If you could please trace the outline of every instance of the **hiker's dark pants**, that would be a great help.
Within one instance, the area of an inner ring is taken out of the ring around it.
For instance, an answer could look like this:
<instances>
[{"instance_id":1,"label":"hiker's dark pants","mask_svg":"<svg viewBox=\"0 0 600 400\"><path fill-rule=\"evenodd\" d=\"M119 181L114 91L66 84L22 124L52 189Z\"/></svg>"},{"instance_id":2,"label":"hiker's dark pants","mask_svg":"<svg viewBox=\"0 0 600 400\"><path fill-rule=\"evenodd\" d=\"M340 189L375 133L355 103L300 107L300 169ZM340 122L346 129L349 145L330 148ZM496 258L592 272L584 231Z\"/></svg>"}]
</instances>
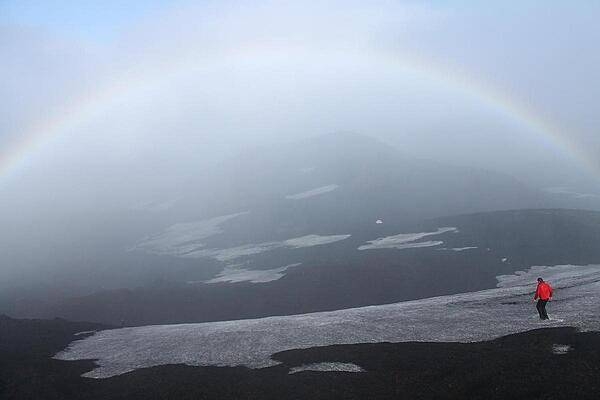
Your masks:
<instances>
[{"instance_id":1,"label":"hiker's dark pants","mask_svg":"<svg viewBox=\"0 0 600 400\"><path fill-rule=\"evenodd\" d=\"M549 300L545 300L539 299L536 306L537 309L540 317L540 319L544 320L549 319L548 315L546 311L546 305L548 301Z\"/></svg>"}]
</instances>

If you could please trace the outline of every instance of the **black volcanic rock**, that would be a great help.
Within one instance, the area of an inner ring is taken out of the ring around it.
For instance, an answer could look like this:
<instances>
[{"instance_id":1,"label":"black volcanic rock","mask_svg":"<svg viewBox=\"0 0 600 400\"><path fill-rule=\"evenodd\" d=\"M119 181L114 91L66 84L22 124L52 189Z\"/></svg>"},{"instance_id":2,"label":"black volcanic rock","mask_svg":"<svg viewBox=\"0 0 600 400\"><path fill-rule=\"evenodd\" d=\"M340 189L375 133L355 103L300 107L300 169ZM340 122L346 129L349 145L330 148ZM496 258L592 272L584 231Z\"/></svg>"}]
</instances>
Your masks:
<instances>
[{"instance_id":1,"label":"black volcanic rock","mask_svg":"<svg viewBox=\"0 0 600 400\"><path fill-rule=\"evenodd\" d=\"M59 316L76 320L90 320L117 325L137 325L213 321L304 313L402 301L492 288L496 286L496 276L523 270L535 265L596 264L600 262L600 213L574 210L518 210L447 217L424 221L419 224L394 227L387 224L375 230L366 229L348 239L328 245L281 252L268 253L254 260L256 268L302 262L300 266L289 269L282 279L264 283L256 283L180 284L105 291L23 309L22 313L39 317ZM403 250L389 249L358 251L357 247L368 240L401 232L418 232L435 230L439 226L456 226L460 231L436 236L448 248L477 247L467 251L440 251L436 247Z\"/></svg>"},{"instance_id":2,"label":"black volcanic rock","mask_svg":"<svg viewBox=\"0 0 600 400\"><path fill-rule=\"evenodd\" d=\"M49 321L20 321L3 318L0 331L5 346L0 350L0 398L13 400L34 399L38 400L55 399L220 399L452 399L596 399L600 384L600 334L595 332L581 333L571 328L542 329L509 336L486 342L465 343L376 343L334 346L287 351L273 355L282 365L260 369L171 365L142 369L99 381L78 376L94 367L91 361L72 362L53 360L48 356L62 349L78 329L98 327L96 325L59 320ZM291 368L317 362L338 362L353 363L363 368L366 372L302 372L290 375ZM565 355L554 354L553 347L557 344L571 346ZM23 337L34 338L28 342L35 352L20 346ZM10 347L16 351L6 353ZM40 330L47 334L38 335Z\"/></svg>"}]
</instances>

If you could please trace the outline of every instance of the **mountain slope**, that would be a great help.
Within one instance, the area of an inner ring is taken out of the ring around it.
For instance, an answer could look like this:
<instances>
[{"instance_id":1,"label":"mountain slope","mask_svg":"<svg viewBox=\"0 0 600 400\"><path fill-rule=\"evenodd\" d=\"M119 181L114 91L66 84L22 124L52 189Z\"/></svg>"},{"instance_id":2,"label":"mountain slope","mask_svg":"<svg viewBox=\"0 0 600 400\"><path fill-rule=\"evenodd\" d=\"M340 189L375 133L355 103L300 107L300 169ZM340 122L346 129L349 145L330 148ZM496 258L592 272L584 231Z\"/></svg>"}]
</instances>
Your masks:
<instances>
[{"instance_id":1,"label":"mountain slope","mask_svg":"<svg viewBox=\"0 0 600 400\"><path fill-rule=\"evenodd\" d=\"M34 304L21 310L21 314L41 317L57 315L74 320L90 319L105 323L133 325L211 321L304 313L402 301L485 289L495 287L496 277L538 265L576 264L581 265L600 263L600 213L570 210L520 210L447 217L425 221L415 225L396 228L385 223L342 240L324 245L301 248L280 248L248 256L235 262L244 262L244 269L226 270L218 279L187 283L165 283L160 285L98 292L87 296L71 298L55 303ZM437 234L437 228L452 225L457 229ZM271 278L252 281L255 272ZM284 270L271 268L282 265L291 266ZM397 241L419 238L402 244Z\"/></svg>"},{"instance_id":2,"label":"mountain slope","mask_svg":"<svg viewBox=\"0 0 600 400\"><path fill-rule=\"evenodd\" d=\"M8 399L158 399L280 399L284 398L307 399L395 399L399 398L446 399L480 398L491 399L523 398L538 399L596 399L600 372L596 361L600 355L600 335L595 332L582 333L570 328L542 329L478 343L375 343L331 346L292 350L275 354L273 358L283 364L258 370L239 367L193 367L182 365L168 365L143 369L102 380L82 378L81 374L93 368L93 361L63 361L31 356L26 349L18 346L21 336L35 339L28 344L44 354L51 354L61 349L81 327L66 321L26 321L0 318L0 336L5 347L19 349L9 356L0 347L0 397ZM324 362L360 365L364 371L360 373L317 371L309 371ZM571 351L564 355L557 355L551 350L557 344L571 344ZM63 325L62 329L48 329L48 335L42 336L37 333L49 325ZM304 371L289 375L292 369ZM543 370L543 374L533 372Z\"/></svg>"}]
</instances>

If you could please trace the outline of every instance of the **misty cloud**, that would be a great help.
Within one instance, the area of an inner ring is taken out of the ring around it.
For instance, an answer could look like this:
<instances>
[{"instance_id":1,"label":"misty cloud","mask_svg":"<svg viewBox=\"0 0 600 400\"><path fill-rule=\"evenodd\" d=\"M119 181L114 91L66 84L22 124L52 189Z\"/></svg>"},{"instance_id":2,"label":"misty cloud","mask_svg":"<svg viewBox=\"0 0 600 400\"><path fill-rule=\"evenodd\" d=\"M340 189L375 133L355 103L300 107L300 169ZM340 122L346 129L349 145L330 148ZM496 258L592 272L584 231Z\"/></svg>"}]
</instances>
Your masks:
<instances>
[{"instance_id":1,"label":"misty cloud","mask_svg":"<svg viewBox=\"0 0 600 400\"><path fill-rule=\"evenodd\" d=\"M0 274L25 279L42 269L54 271L55 266L90 262L79 240L115 242L113 234L124 240L119 249L154 231L166 236L147 239L146 246L173 256L165 229L207 229L207 234L220 229L185 224L235 212L241 208L211 207L228 199L205 199L239 183L230 182L223 169L242 152L267 154L278 146L333 132L350 131L375 137L415 158L506 173L535 187L568 187L575 195L600 192L594 162L598 147L596 100L600 87L598 5L583 2L573 6L535 2L471 4L456 2L335 1L331 2L211 1L200 4L151 2L148 6L106 4L96 13L88 2L61 8L51 2L35 6L8 0L0 5L0 175L0 221L11 228L1 233L4 261ZM218 251L212 258L226 258L280 246L281 240L232 246L235 250L201 248L205 236L195 233L191 244L173 244L180 253ZM341 181L323 180L279 193L281 200L297 205L313 196L333 195ZM302 176L326 176L326 168L315 169L307 159ZM544 127L563 133L563 143L553 143ZM63 249L79 253L75 261ZM587 207L597 199L585 197ZM301 238L312 230L287 238ZM162 241L162 251L151 240ZM35 243L36 252L23 243Z\"/></svg>"}]
</instances>

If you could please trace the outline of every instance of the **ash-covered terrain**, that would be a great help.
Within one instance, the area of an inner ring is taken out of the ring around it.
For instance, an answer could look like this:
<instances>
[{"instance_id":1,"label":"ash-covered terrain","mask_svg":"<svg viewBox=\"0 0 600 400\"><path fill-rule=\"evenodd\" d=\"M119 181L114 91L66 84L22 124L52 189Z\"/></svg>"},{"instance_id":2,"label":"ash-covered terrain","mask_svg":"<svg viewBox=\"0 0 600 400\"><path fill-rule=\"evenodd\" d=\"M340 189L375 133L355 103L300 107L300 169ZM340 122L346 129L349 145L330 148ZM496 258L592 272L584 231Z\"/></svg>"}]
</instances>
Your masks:
<instances>
[{"instance_id":1,"label":"ash-covered terrain","mask_svg":"<svg viewBox=\"0 0 600 400\"><path fill-rule=\"evenodd\" d=\"M498 288L483 291L384 305L311 314L197 324L173 325L158 325L102 331L75 343L55 357L62 360L97 360L98 367L84 376L104 378L125 373L139 368L170 364L183 364L199 366L244 366L252 368L262 368L278 364L270 356L285 350L342 344L389 342L432 341L472 342L491 339L501 336L546 326L570 326L585 330L600 330L600 317L596 305L600 299L600 265L535 267L514 275L499 277ZM531 303L533 282L541 275L555 287L556 295L549 307L552 319L548 322L541 322Z\"/></svg>"},{"instance_id":2,"label":"ash-covered terrain","mask_svg":"<svg viewBox=\"0 0 600 400\"><path fill-rule=\"evenodd\" d=\"M394 302L492 288L496 276L539 265L600 263L600 251L596 245L600 232L600 217L593 212L557 209L580 206L577 199L531 187L508 175L413 158L395 147L366 136L345 133L314 137L296 143L249 150L215 166L211 172L199 171L175 192L163 193L163 200L142 199L127 209L112 211L100 222L77 225L75 221L60 220L58 236L41 223L33 237L14 245L6 242L5 257L18 274L0 284L0 311L16 317L47 318L59 317L128 326L151 324L212 321L314 312ZM39 267L30 278L27 274L35 265Z\"/></svg>"},{"instance_id":3,"label":"ash-covered terrain","mask_svg":"<svg viewBox=\"0 0 600 400\"><path fill-rule=\"evenodd\" d=\"M42 1L0 0L0 400L119 400L518 399L600 399L600 146L598 102L600 95L600 2L413 0Z\"/></svg>"},{"instance_id":4,"label":"ash-covered terrain","mask_svg":"<svg viewBox=\"0 0 600 400\"><path fill-rule=\"evenodd\" d=\"M363 232L357 231L348 235L306 236L254 247L236 260L223 262L220 270L203 280L191 280L100 291L85 296L68 298L59 302L33 303L28 311L36 317L61 317L72 320L88 320L120 326L231 320L279 315L299 314L381 304L488 289L497 286L496 277L535 266L600 264L600 212L552 209L508 211L439 218L397 227L392 222L374 223ZM171 230L143 242L162 240L166 244L165 234L171 238ZM204 258L193 256L192 260L202 263ZM166 259L180 260L189 258L174 256Z\"/></svg>"},{"instance_id":5,"label":"ash-covered terrain","mask_svg":"<svg viewBox=\"0 0 600 400\"><path fill-rule=\"evenodd\" d=\"M3 289L1 331L3 341L0 398L144 398L466 398L567 398L565 392L591 399L598 381L598 298L600 279L600 212L578 209L570 196L532 188L501 174L411 159L394 148L358 135L331 135L276 150L246 154L220 166L227 178L216 182L209 176L192 178L187 189L168 201L147 201L102 224L74 230L78 235L44 242L29 256L43 258L49 267L38 274L44 285ZM557 288L555 297L548 307L551 321L539 322L532 299L536 277L542 276ZM50 268L67 259L72 267Z\"/></svg>"},{"instance_id":6,"label":"ash-covered terrain","mask_svg":"<svg viewBox=\"0 0 600 400\"><path fill-rule=\"evenodd\" d=\"M149 398L272 399L286 398L309 399L390 399L405 398L436 399L489 398L494 399L521 398L596 399L600 374L600 335L596 332L600 325L597 308L600 279L600 266L542 266L498 279L498 288L479 292L334 312L254 320L112 329L97 324L0 318L0 397L10 399L145 399ZM531 301L531 278L544 273L557 289L550 307L551 321L537 321ZM523 332L496 338L512 332Z\"/></svg>"}]
</instances>

